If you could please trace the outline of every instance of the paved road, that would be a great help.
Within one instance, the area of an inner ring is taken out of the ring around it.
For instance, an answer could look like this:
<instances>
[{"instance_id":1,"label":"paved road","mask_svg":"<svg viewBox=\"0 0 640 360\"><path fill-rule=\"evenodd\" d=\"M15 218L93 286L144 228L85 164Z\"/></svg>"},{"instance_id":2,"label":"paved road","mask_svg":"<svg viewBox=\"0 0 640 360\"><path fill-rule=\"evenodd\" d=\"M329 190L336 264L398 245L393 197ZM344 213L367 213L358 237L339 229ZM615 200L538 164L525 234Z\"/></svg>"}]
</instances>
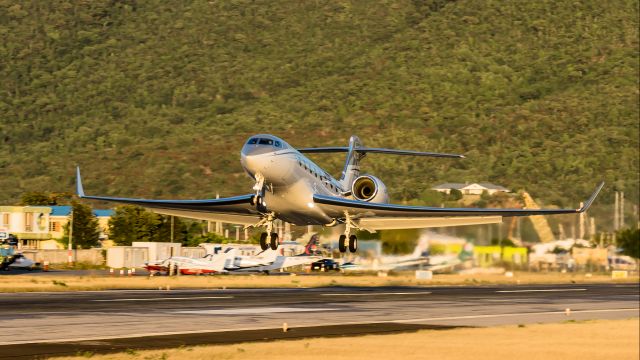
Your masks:
<instances>
[{"instance_id":1,"label":"paved road","mask_svg":"<svg viewBox=\"0 0 640 360\"><path fill-rule=\"evenodd\" d=\"M44 354L73 354L79 351L105 352L130 348L149 348L210 343L222 343L280 338L408 331L425 328L448 328L458 326L487 326L592 319L619 319L639 316L639 284L582 285L443 287L413 288L405 287L359 288L279 289L207 290L137 290L55 293L0 294L2 313L0 324L4 334L0 341L0 358L28 358ZM281 331L284 321L292 330L286 333Z\"/></svg>"}]
</instances>

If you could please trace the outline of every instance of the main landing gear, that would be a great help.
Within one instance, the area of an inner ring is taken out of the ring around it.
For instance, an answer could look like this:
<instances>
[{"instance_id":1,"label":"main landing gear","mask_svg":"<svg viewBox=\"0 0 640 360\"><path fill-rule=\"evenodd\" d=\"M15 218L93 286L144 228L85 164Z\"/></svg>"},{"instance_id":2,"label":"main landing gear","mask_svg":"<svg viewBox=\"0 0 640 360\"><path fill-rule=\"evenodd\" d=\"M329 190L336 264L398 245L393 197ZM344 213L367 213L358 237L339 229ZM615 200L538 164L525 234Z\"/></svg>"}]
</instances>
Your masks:
<instances>
[{"instance_id":1,"label":"main landing gear","mask_svg":"<svg viewBox=\"0 0 640 360\"><path fill-rule=\"evenodd\" d=\"M338 245L340 253L345 253L348 249L351 253L355 253L357 250L357 236L351 234L351 229L354 228L358 229L359 228L351 219L349 213L345 211L345 233L339 237Z\"/></svg>"},{"instance_id":2,"label":"main landing gear","mask_svg":"<svg viewBox=\"0 0 640 360\"><path fill-rule=\"evenodd\" d=\"M339 240L339 250L342 254L343 253L347 251L347 248L350 252L355 253L357 250L357 236L355 235L350 235L348 238L348 245L347 242L347 235L340 235Z\"/></svg>"},{"instance_id":3,"label":"main landing gear","mask_svg":"<svg viewBox=\"0 0 640 360\"><path fill-rule=\"evenodd\" d=\"M279 237L277 233L273 232L270 233L264 232L260 234L260 245L262 250L266 250L270 248L273 250L277 250L278 249L279 241Z\"/></svg>"}]
</instances>

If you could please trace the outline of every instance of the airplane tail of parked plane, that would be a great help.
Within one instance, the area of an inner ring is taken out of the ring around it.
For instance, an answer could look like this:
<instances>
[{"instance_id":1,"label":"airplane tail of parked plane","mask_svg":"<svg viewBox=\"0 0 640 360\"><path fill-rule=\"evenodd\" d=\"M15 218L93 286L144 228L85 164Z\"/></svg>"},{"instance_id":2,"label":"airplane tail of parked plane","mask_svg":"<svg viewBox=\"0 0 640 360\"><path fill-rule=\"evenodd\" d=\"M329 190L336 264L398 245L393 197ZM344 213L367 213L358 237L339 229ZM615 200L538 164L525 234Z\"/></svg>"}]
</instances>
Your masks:
<instances>
[{"instance_id":1,"label":"airplane tail of parked plane","mask_svg":"<svg viewBox=\"0 0 640 360\"><path fill-rule=\"evenodd\" d=\"M305 250L303 254L301 255L310 256L308 255L313 255L317 250L319 243L319 238L317 234L315 234L311 236L309 241L308 242L305 246Z\"/></svg>"}]
</instances>

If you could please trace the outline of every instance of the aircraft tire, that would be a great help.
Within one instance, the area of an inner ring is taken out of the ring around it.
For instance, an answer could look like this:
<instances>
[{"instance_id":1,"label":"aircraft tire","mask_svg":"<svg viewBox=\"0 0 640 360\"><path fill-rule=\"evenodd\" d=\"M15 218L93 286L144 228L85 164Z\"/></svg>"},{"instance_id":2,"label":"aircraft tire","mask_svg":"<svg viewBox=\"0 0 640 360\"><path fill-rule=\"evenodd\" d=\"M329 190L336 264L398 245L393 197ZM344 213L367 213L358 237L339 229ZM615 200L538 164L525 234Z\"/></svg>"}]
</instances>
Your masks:
<instances>
[{"instance_id":1,"label":"aircraft tire","mask_svg":"<svg viewBox=\"0 0 640 360\"><path fill-rule=\"evenodd\" d=\"M278 248L279 243L278 242L278 234L276 233L271 233L270 240L270 246L272 250L277 250Z\"/></svg>"},{"instance_id":2,"label":"aircraft tire","mask_svg":"<svg viewBox=\"0 0 640 360\"><path fill-rule=\"evenodd\" d=\"M353 253L355 253L357 250L357 236L355 235L351 235L349 238L349 251Z\"/></svg>"},{"instance_id":3,"label":"aircraft tire","mask_svg":"<svg viewBox=\"0 0 640 360\"><path fill-rule=\"evenodd\" d=\"M260 246L262 250L266 250L269 248L269 244L267 241L268 234L266 232L262 232L260 236Z\"/></svg>"},{"instance_id":4,"label":"aircraft tire","mask_svg":"<svg viewBox=\"0 0 640 360\"><path fill-rule=\"evenodd\" d=\"M344 254L347 250L346 239L346 235L340 235L338 243L339 247L339 251Z\"/></svg>"}]
</instances>

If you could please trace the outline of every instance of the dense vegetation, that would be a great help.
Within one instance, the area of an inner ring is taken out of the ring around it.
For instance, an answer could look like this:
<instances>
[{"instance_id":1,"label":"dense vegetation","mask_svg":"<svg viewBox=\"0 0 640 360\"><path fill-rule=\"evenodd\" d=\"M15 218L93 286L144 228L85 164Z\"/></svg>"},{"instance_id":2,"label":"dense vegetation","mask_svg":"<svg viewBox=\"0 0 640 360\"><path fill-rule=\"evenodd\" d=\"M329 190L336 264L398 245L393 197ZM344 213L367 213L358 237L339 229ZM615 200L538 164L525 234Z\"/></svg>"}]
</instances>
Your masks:
<instances>
[{"instance_id":1,"label":"dense vegetation","mask_svg":"<svg viewBox=\"0 0 640 360\"><path fill-rule=\"evenodd\" d=\"M366 145L465 153L467 160L416 159L369 155L362 167L386 181L394 201L418 201L430 186L446 181L490 181L516 190L524 188L543 203L573 207L590 193L601 178L609 183L594 211L605 212L615 189L626 191L629 209L638 197L638 131L638 1L554 1L396 0L384 1L161 1L157 0L27 1L0 0L0 203L14 203L27 191L69 192L73 187L74 164L82 165L87 191L109 195L186 198L247 193L251 185L237 161L241 144L251 134L266 132L281 136L295 146L344 145L352 133L360 136ZM343 158L324 154L313 159L338 175Z\"/></svg>"}]
</instances>

